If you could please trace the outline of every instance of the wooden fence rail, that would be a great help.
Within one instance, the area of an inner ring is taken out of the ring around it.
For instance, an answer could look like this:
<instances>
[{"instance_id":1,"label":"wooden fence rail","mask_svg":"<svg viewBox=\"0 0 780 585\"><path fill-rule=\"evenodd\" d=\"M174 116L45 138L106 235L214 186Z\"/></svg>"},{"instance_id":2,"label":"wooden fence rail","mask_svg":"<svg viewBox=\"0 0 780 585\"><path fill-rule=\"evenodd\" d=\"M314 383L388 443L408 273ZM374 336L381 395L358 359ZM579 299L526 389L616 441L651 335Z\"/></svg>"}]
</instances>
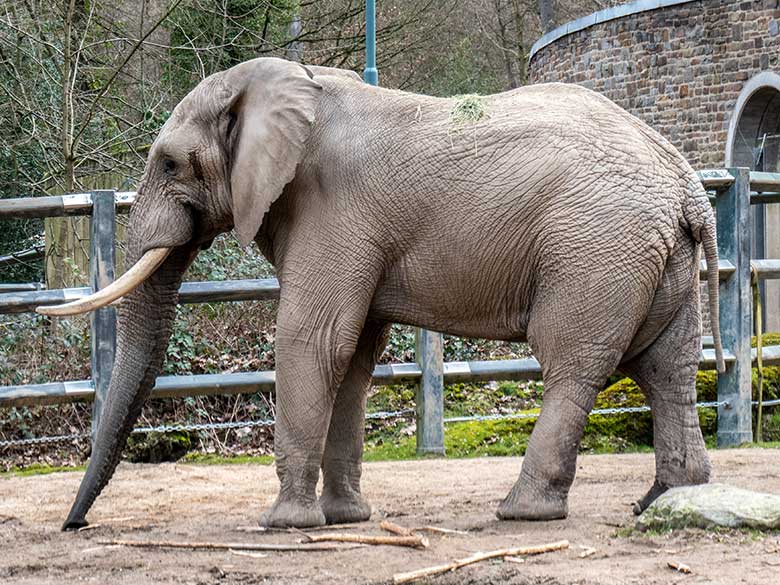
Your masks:
<instances>
[{"instance_id":1,"label":"wooden fence rail","mask_svg":"<svg viewBox=\"0 0 780 585\"><path fill-rule=\"evenodd\" d=\"M718 378L718 446L751 442L751 368L756 352L750 348L752 319L751 270L761 279L780 279L780 259L757 259L750 263L749 205L780 202L780 173L760 173L737 168L700 171L699 175L715 206L718 219L718 232L721 328L727 366L727 372ZM70 215L91 215L90 287L40 291L32 285L15 285L11 292L0 291L0 314L29 312L39 305L57 304L79 298L107 285L113 279L115 213L129 210L135 198L135 192L97 191L56 197L25 198L0 201L0 218L47 217ZM443 409L443 384L455 382L541 379L541 369L536 359L456 362L442 362L442 334L420 330L417 337L417 362L376 366L373 384L418 383L417 418L417 446L420 453L444 453ZM57 404L74 401L93 400L93 436L107 388L115 351L114 308L105 308L91 315L92 380L0 387L0 407L40 404ZM191 395L273 392L275 387L275 371L245 373L159 377L152 395L156 397L182 397ZM180 303L192 303L279 299L280 289L276 279L184 283L180 290ZM767 365L780 365L780 346L764 347L763 362ZM714 369L714 350L703 349L699 369ZM702 262L701 276L706 278L706 266Z\"/></svg>"}]
</instances>

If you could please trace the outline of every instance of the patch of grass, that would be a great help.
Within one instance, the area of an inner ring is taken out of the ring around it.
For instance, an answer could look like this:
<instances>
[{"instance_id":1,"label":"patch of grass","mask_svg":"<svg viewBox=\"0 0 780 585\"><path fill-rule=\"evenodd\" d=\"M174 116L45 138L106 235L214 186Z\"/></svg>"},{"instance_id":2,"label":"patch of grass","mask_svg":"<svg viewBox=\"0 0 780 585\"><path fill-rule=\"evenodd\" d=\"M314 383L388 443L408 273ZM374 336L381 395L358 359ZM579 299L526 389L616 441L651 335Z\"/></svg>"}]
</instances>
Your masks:
<instances>
[{"instance_id":1,"label":"patch of grass","mask_svg":"<svg viewBox=\"0 0 780 585\"><path fill-rule=\"evenodd\" d=\"M86 465L74 466L52 466L44 464L33 464L29 466L14 468L4 472L0 472L0 478L15 477L21 477L43 475L62 472L86 471Z\"/></svg>"},{"instance_id":2,"label":"patch of grass","mask_svg":"<svg viewBox=\"0 0 780 585\"><path fill-rule=\"evenodd\" d=\"M416 389L413 384L398 384L400 385L382 386L374 387L368 399L367 408L367 413L378 412L390 412L412 407L415 405Z\"/></svg>"},{"instance_id":3,"label":"patch of grass","mask_svg":"<svg viewBox=\"0 0 780 585\"><path fill-rule=\"evenodd\" d=\"M130 462L137 463L145 462L152 463L157 463L169 461L176 461L184 456L192 446L192 438L189 432L177 431L173 432L163 433L156 432L133 435L129 438L125 452L127 458Z\"/></svg>"},{"instance_id":4,"label":"patch of grass","mask_svg":"<svg viewBox=\"0 0 780 585\"><path fill-rule=\"evenodd\" d=\"M228 456L195 452L190 452L179 463L202 465L242 465L246 464L261 465L272 465L275 458L271 455L264 455L256 456L246 455Z\"/></svg>"},{"instance_id":5,"label":"patch of grass","mask_svg":"<svg viewBox=\"0 0 780 585\"><path fill-rule=\"evenodd\" d=\"M740 445L732 448L747 449L780 449L780 441L765 441L767 442L755 443L744 443Z\"/></svg>"},{"instance_id":6,"label":"patch of grass","mask_svg":"<svg viewBox=\"0 0 780 585\"><path fill-rule=\"evenodd\" d=\"M463 125L471 123L476 123L488 116L488 108L484 97L476 94L465 94L454 97L455 103L450 112L450 120L457 125Z\"/></svg>"}]
</instances>

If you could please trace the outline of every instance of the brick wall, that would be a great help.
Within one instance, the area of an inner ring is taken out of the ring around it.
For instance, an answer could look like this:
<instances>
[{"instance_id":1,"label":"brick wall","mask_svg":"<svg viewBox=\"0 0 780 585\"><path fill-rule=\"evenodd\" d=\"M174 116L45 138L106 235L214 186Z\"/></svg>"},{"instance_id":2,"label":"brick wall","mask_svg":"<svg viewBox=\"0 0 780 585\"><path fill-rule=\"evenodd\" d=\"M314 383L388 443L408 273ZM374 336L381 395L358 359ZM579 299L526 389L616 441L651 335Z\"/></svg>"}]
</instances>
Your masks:
<instances>
[{"instance_id":1,"label":"brick wall","mask_svg":"<svg viewBox=\"0 0 780 585\"><path fill-rule=\"evenodd\" d=\"M738 96L745 82L756 74L770 69L780 73L780 0L698 0L625 16L589 27L565 36L540 49L531 59L529 71L531 82L561 81L578 83L605 95L652 126L679 148L696 169L718 167L724 164L728 125Z\"/></svg>"}]
</instances>

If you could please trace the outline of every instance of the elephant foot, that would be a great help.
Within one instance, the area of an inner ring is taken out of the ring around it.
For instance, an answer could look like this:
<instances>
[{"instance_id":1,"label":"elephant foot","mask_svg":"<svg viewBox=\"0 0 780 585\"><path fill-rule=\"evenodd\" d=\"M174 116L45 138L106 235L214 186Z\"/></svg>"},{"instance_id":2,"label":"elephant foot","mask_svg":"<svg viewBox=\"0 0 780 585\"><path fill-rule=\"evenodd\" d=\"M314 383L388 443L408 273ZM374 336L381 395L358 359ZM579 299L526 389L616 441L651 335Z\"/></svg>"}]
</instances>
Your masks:
<instances>
[{"instance_id":1,"label":"elephant foot","mask_svg":"<svg viewBox=\"0 0 780 585\"><path fill-rule=\"evenodd\" d=\"M517 520L540 521L563 519L568 516L567 496L555 492L551 490L540 492L534 490L520 489L517 483L498 507L496 514L499 520Z\"/></svg>"},{"instance_id":2,"label":"elephant foot","mask_svg":"<svg viewBox=\"0 0 780 585\"><path fill-rule=\"evenodd\" d=\"M304 505L294 501L288 500L277 500L272 507L261 514L259 521L260 525L266 527L289 527L302 528L315 527L324 525L326 520L320 505L315 501L313 505Z\"/></svg>"},{"instance_id":3,"label":"elephant foot","mask_svg":"<svg viewBox=\"0 0 780 585\"><path fill-rule=\"evenodd\" d=\"M361 494L353 491L348 494L338 495L324 491L319 501L328 524L336 524L360 522L366 521L370 518L372 510L371 506Z\"/></svg>"},{"instance_id":4,"label":"elephant foot","mask_svg":"<svg viewBox=\"0 0 780 585\"><path fill-rule=\"evenodd\" d=\"M634 515L640 515L651 503L670 488L656 481L647 493L641 499L634 503L633 508Z\"/></svg>"}]
</instances>

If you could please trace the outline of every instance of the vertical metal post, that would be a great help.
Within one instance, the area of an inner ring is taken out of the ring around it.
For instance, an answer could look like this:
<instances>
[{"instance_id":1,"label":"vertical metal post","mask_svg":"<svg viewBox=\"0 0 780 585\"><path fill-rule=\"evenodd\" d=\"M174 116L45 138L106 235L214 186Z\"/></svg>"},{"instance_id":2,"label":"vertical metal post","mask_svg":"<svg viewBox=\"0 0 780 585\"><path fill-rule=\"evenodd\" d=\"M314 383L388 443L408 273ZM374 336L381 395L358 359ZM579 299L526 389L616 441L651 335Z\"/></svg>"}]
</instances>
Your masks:
<instances>
[{"instance_id":1,"label":"vertical metal post","mask_svg":"<svg viewBox=\"0 0 780 585\"><path fill-rule=\"evenodd\" d=\"M102 289L114 280L115 268L115 198L113 190L100 190L91 192L93 203L90 234L90 284L93 291ZM92 312L90 316L91 332L91 360L92 378L95 391L92 412L92 440L94 445L102 408L108 389L114 361L116 342L116 327L115 308L107 307Z\"/></svg>"},{"instance_id":2,"label":"vertical metal post","mask_svg":"<svg viewBox=\"0 0 780 585\"><path fill-rule=\"evenodd\" d=\"M718 409L717 443L720 448L752 441L751 398L751 351L752 311L750 258L751 243L750 198L749 170L745 168L733 168L728 170L736 179L727 192L718 194L716 203L719 257L734 264L736 271L730 278L720 284L720 323L723 346L735 353L736 361L727 367L726 373L718 375L718 400L729 402Z\"/></svg>"},{"instance_id":3,"label":"vertical metal post","mask_svg":"<svg viewBox=\"0 0 780 585\"><path fill-rule=\"evenodd\" d=\"M422 376L417 390L416 403L416 425L417 455L444 455L443 390L443 337L441 333L418 329L416 333L416 360L422 371Z\"/></svg>"},{"instance_id":4,"label":"vertical metal post","mask_svg":"<svg viewBox=\"0 0 780 585\"><path fill-rule=\"evenodd\" d=\"M376 67L376 21L375 0L366 0L366 62L364 72L364 79L366 83L373 85L378 85L378 71Z\"/></svg>"}]
</instances>

